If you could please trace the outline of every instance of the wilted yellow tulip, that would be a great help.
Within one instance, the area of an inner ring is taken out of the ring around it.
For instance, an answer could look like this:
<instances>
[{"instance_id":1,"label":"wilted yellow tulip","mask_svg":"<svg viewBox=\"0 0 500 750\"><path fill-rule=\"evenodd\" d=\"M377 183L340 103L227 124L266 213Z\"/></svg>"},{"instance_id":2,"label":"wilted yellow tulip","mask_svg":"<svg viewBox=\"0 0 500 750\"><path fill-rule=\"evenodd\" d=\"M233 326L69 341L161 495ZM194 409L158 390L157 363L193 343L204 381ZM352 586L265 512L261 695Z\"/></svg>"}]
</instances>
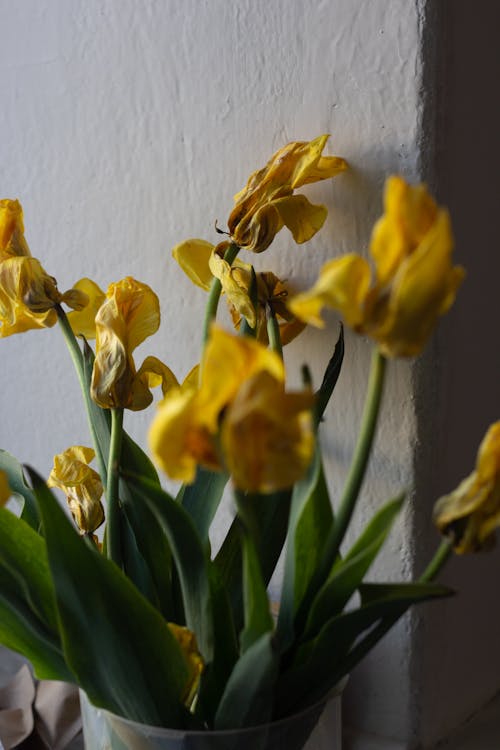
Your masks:
<instances>
[{"instance_id":1,"label":"wilted yellow tulip","mask_svg":"<svg viewBox=\"0 0 500 750\"><path fill-rule=\"evenodd\" d=\"M92 398L103 408L127 408L133 410L145 409L152 401L151 387L161 384L165 393L168 388L178 385L177 381L170 369L155 357L148 357L137 372L132 354L136 347L148 337L157 331L160 323L159 299L150 287L135 280L130 276L109 286L105 300L99 309L95 318L96 330L96 355L92 374L91 391Z\"/></svg>"},{"instance_id":2,"label":"wilted yellow tulip","mask_svg":"<svg viewBox=\"0 0 500 750\"><path fill-rule=\"evenodd\" d=\"M500 421L490 426L480 446L477 457L475 471L462 481L455 491L437 500L434 510L434 520L440 531L453 540L454 549L458 554L478 551L495 543L495 531L500 525Z\"/></svg>"},{"instance_id":3,"label":"wilted yellow tulip","mask_svg":"<svg viewBox=\"0 0 500 750\"><path fill-rule=\"evenodd\" d=\"M243 382L236 396L227 409L221 428L221 444L226 466L233 479L235 486L246 491L269 493L290 487L304 474L311 461L315 443L312 413L314 397L310 391L299 393L286 393L282 382L266 372L260 372Z\"/></svg>"},{"instance_id":4,"label":"wilted yellow tulip","mask_svg":"<svg viewBox=\"0 0 500 750\"><path fill-rule=\"evenodd\" d=\"M214 470L225 469L231 471L236 485L246 490L265 492L292 485L304 471L311 459L314 436L310 411L313 399L311 393L285 394L283 363L277 355L255 340L233 336L213 326L205 352L200 386L172 390L161 403L150 430L150 446L156 461L169 476L189 483L193 482L198 464Z\"/></svg>"},{"instance_id":5,"label":"wilted yellow tulip","mask_svg":"<svg viewBox=\"0 0 500 750\"><path fill-rule=\"evenodd\" d=\"M289 304L290 309L302 320L318 326L323 325L319 314L323 305L338 310L355 330L367 334L377 341L382 352L389 356L415 356L421 351L434 328L438 318L446 312L452 304L465 273L461 267L453 267L451 259L453 242L448 212L437 207L423 185L409 186L402 178L393 176L387 180L385 194L385 212L374 228L370 245L370 252L375 265L374 280L367 260L354 253L329 262L322 268L317 282L312 289L295 297Z\"/></svg>"},{"instance_id":6,"label":"wilted yellow tulip","mask_svg":"<svg viewBox=\"0 0 500 750\"><path fill-rule=\"evenodd\" d=\"M203 659L198 650L196 638L194 633L186 627L177 625L176 623L167 622L168 628L179 644L186 658L189 670L189 675L182 699L183 703L189 708L193 701L198 690L201 675L204 668L204 664Z\"/></svg>"},{"instance_id":7,"label":"wilted yellow tulip","mask_svg":"<svg viewBox=\"0 0 500 750\"><path fill-rule=\"evenodd\" d=\"M12 493L8 482L7 475L0 469L0 507L4 506L9 499Z\"/></svg>"},{"instance_id":8,"label":"wilted yellow tulip","mask_svg":"<svg viewBox=\"0 0 500 750\"><path fill-rule=\"evenodd\" d=\"M4 337L27 330L53 326L57 319L54 307L63 302L75 309L80 309L87 304L87 296L79 290L71 289L62 294L58 291L55 279L47 274L38 261L32 257L24 235L23 214L21 205L18 200L0 200L0 337Z\"/></svg>"},{"instance_id":9,"label":"wilted yellow tulip","mask_svg":"<svg viewBox=\"0 0 500 750\"><path fill-rule=\"evenodd\" d=\"M256 328L256 338L266 346L269 342L267 326L268 316L268 307L272 309L278 323L281 343L283 346L289 343L305 329L305 323L294 316L292 312L287 308L286 303L289 293L287 285L271 272L257 272L255 276L257 287L257 307L255 321L252 327ZM250 267L234 267L232 273L234 281L249 297L252 278ZM232 304L232 300L228 296L228 303L232 319L236 329L240 327L242 317L246 317L236 305Z\"/></svg>"},{"instance_id":10,"label":"wilted yellow tulip","mask_svg":"<svg viewBox=\"0 0 500 750\"><path fill-rule=\"evenodd\" d=\"M82 446L74 446L55 456L53 466L47 482L48 487L57 487L65 493L69 508L78 527L82 533L91 534L104 522L104 511L100 499L103 492L103 488L99 474L88 465L96 455L92 449Z\"/></svg>"},{"instance_id":11,"label":"wilted yellow tulip","mask_svg":"<svg viewBox=\"0 0 500 750\"><path fill-rule=\"evenodd\" d=\"M2 199L0 202L0 262L10 257L20 257L24 256L29 257L31 254L24 236L24 232L23 213L21 205L18 200Z\"/></svg>"},{"instance_id":12,"label":"wilted yellow tulip","mask_svg":"<svg viewBox=\"0 0 500 750\"><path fill-rule=\"evenodd\" d=\"M265 167L253 173L250 177L245 188L234 197L235 205L228 219L228 226L232 239L238 246L257 253L264 251L270 245L278 231L285 225L291 232L296 242L300 244L312 238L322 226L327 216L327 210L324 206L311 204L305 196L293 194L296 189L304 185L333 177L346 169L347 165L344 159L337 157L325 157L321 155L329 135L323 135L309 142L291 142L273 155Z\"/></svg>"}]
</instances>

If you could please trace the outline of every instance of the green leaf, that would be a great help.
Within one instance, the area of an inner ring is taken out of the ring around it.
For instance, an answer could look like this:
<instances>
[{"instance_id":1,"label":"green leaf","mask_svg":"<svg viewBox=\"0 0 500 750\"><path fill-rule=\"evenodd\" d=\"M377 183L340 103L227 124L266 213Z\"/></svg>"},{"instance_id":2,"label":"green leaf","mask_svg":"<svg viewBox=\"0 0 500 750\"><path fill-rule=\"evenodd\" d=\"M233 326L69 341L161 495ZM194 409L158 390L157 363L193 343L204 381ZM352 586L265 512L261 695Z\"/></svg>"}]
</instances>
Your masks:
<instances>
[{"instance_id":1,"label":"green leaf","mask_svg":"<svg viewBox=\"0 0 500 750\"><path fill-rule=\"evenodd\" d=\"M28 469L43 522L49 561L56 592L61 635L66 661L92 703L139 722L173 727L183 726L186 720L186 711L179 699L188 678L188 669L184 655L160 613L151 606L117 567L86 540L78 535L55 498L40 477L33 470Z\"/></svg>"},{"instance_id":2,"label":"green leaf","mask_svg":"<svg viewBox=\"0 0 500 750\"><path fill-rule=\"evenodd\" d=\"M154 483L142 477L127 476L129 484L134 487L137 494L148 506L162 527L167 537L180 580L187 626L195 633L200 651L207 663L212 660L213 650L213 630L208 565L202 544L191 519L187 512L163 490Z\"/></svg>"},{"instance_id":3,"label":"green leaf","mask_svg":"<svg viewBox=\"0 0 500 750\"><path fill-rule=\"evenodd\" d=\"M395 604L408 603L409 605L429 599L440 597L450 596L454 593L450 588L440 584L434 583L408 582L401 583L365 583L360 586L359 590L363 607L377 607L382 611L384 607L390 608Z\"/></svg>"},{"instance_id":4,"label":"green leaf","mask_svg":"<svg viewBox=\"0 0 500 750\"><path fill-rule=\"evenodd\" d=\"M403 614L410 605L430 599L448 596L452 593L448 588L437 584L374 584L366 585L368 602L357 609L335 616L325 624L317 636L301 645L296 651L290 668L281 675L278 696L279 715L285 715L305 703L311 703L320 698L344 676L352 666L349 661L349 652L352 646L363 633L373 627L384 618L394 616L394 622Z\"/></svg>"},{"instance_id":5,"label":"green leaf","mask_svg":"<svg viewBox=\"0 0 500 750\"><path fill-rule=\"evenodd\" d=\"M128 574L132 565L139 563L139 571L144 566L148 572L141 584L137 574L134 578L137 586L145 596L148 591L148 597L163 614L165 619L178 623L182 621L182 617L176 611L173 599L172 586L172 557L167 537L163 529L148 506L132 487L125 484L122 488L123 508L132 537L123 544L124 552L128 556L134 543L136 547L136 553L132 553L129 559L125 559L125 568Z\"/></svg>"},{"instance_id":6,"label":"green leaf","mask_svg":"<svg viewBox=\"0 0 500 750\"><path fill-rule=\"evenodd\" d=\"M341 323L339 336L332 356L326 368L322 383L316 394L316 398L315 419L317 425L320 422L337 382L341 370L344 354L344 342L343 327Z\"/></svg>"},{"instance_id":7,"label":"green leaf","mask_svg":"<svg viewBox=\"0 0 500 750\"><path fill-rule=\"evenodd\" d=\"M17 581L12 575L9 569L0 562L0 642L5 646L21 654L32 663L37 679L59 680L73 682L74 678L66 664L59 645L57 635L50 633L20 593Z\"/></svg>"},{"instance_id":8,"label":"green leaf","mask_svg":"<svg viewBox=\"0 0 500 750\"><path fill-rule=\"evenodd\" d=\"M281 650L285 650L293 641L295 628L294 623L296 615L321 559L324 545L333 521L333 515L324 475L319 445L317 447L313 461L305 477L294 486L289 524L287 549L277 632Z\"/></svg>"},{"instance_id":9,"label":"green leaf","mask_svg":"<svg viewBox=\"0 0 500 750\"><path fill-rule=\"evenodd\" d=\"M198 466L195 481L189 485L183 485L177 497L191 517L201 539L204 543L208 541L209 529L219 505L229 476L222 472L213 472Z\"/></svg>"},{"instance_id":10,"label":"green leaf","mask_svg":"<svg viewBox=\"0 0 500 750\"><path fill-rule=\"evenodd\" d=\"M22 507L21 516L33 529L38 530L40 525L40 521L36 503L32 490L28 487L25 481L22 467L15 457L6 451L0 449L0 470L4 471L7 476L9 485L11 489L18 499L22 498L21 503Z\"/></svg>"},{"instance_id":11,"label":"green leaf","mask_svg":"<svg viewBox=\"0 0 500 750\"><path fill-rule=\"evenodd\" d=\"M325 622L341 611L359 586L386 539L393 522L400 510L405 495L402 495L383 506L375 515L343 560L337 560L327 580L320 590L313 601L305 629L305 636L309 638L319 631Z\"/></svg>"},{"instance_id":12,"label":"green leaf","mask_svg":"<svg viewBox=\"0 0 500 750\"><path fill-rule=\"evenodd\" d=\"M291 490L287 490L265 495L252 495L254 510L253 514L257 523L257 551L265 584L268 585L280 556L286 538L291 498ZM243 627L243 608L241 582L242 578L242 566L241 543L238 518L231 525L222 545L215 559L215 563L221 575L221 579L229 594L236 628Z\"/></svg>"},{"instance_id":13,"label":"green leaf","mask_svg":"<svg viewBox=\"0 0 500 750\"><path fill-rule=\"evenodd\" d=\"M278 657L272 645L272 633L265 633L238 660L228 681L216 715L214 728L218 730L232 729L263 724L270 720L273 708L272 695L278 669Z\"/></svg>"},{"instance_id":14,"label":"green leaf","mask_svg":"<svg viewBox=\"0 0 500 750\"><path fill-rule=\"evenodd\" d=\"M0 562L9 573L16 585L20 594L30 608L45 625L50 632L58 633L58 625L54 591L49 568L45 543L42 537L25 522L5 508L0 508Z\"/></svg>"},{"instance_id":15,"label":"green leaf","mask_svg":"<svg viewBox=\"0 0 500 750\"><path fill-rule=\"evenodd\" d=\"M267 593L253 539L248 531L242 529L243 543L243 592L245 627L240 636L241 652L245 652L266 633L273 630L274 623L270 611Z\"/></svg>"},{"instance_id":16,"label":"green leaf","mask_svg":"<svg viewBox=\"0 0 500 750\"><path fill-rule=\"evenodd\" d=\"M201 677L199 692L196 704L196 713L208 727L212 727L218 706L230 675L239 656L238 641L227 594L214 565L209 568L210 576L211 596L214 621L214 657L212 663L207 665Z\"/></svg>"}]
</instances>

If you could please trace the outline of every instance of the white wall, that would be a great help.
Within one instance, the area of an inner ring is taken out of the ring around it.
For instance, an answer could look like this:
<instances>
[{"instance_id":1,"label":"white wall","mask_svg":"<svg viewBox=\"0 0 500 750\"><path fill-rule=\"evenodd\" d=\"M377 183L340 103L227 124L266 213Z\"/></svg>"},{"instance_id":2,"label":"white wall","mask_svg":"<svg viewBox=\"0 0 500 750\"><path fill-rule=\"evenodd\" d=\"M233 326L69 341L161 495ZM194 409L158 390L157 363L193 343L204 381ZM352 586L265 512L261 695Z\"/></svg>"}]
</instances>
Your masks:
<instances>
[{"instance_id":1,"label":"white wall","mask_svg":"<svg viewBox=\"0 0 500 750\"><path fill-rule=\"evenodd\" d=\"M191 235L215 241L214 219L223 225L231 207L233 193L242 187L248 175L285 142L332 132L329 153L347 157L352 169L329 184L311 186L308 195L327 204L331 213L322 233L305 247L293 247L284 233L259 262L304 285L312 281L321 263L336 253L365 249L372 223L381 210L381 189L386 175L395 171L417 180L433 131L423 97L422 40L425 36L424 0L128 0L0 0L4 31L0 48L2 119L0 153L3 197L18 197L25 207L26 233L33 252L64 289L87 274L103 286L130 273L153 286L161 299L163 323L159 333L141 352L157 354L182 377L198 359L203 293L194 289L169 257L172 245ZM54 454L75 443L89 444L76 381L58 330L30 332L1 341L1 399L0 444L46 474ZM409 618L392 634L351 682L347 716L357 725L402 740L411 735L416 708L410 678L414 672L412 644L416 620ZM357 523L402 486L413 486L414 452L418 430L411 365L402 362L391 367L384 419ZM369 360L370 344L348 334L345 370L327 420L325 439L331 483L338 490L346 471L358 423ZM404 577L414 568L413 515L409 510L386 552L377 576ZM319 380L334 334L309 332L287 354L293 380L306 357ZM143 441L152 414L127 415L126 427Z\"/></svg>"}]
</instances>

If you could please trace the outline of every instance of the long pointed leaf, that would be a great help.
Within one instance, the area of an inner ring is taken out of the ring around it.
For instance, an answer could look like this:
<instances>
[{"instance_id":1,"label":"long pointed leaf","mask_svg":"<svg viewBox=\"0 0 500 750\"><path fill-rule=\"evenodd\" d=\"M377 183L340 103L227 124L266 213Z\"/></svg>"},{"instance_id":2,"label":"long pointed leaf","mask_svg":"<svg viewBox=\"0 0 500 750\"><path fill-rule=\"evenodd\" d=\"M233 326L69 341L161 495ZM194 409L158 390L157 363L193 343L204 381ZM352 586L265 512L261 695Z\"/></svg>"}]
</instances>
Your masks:
<instances>
[{"instance_id":1,"label":"long pointed leaf","mask_svg":"<svg viewBox=\"0 0 500 750\"><path fill-rule=\"evenodd\" d=\"M279 715L285 715L304 703L311 703L320 698L345 675L343 662L347 661L349 650L361 634L375 626L382 618L393 615L401 616L410 605L430 599L448 596L452 593L449 588L435 584L398 584L393 587L389 584L386 593L382 588L380 599L373 590L374 600L354 610L334 617L325 624L318 636L300 646L296 652L292 665L281 677L278 695Z\"/></svg>"},{"instance_id":2,"label":"long pointed leaf","mask_svg":"<svg viewBox=\"0 0 500 750\"><path fill-rule=\"evenodd\" d=\"M326 368L322 383L316 394L316 400L315 417L316 423L319 423L323 415L327 405L330 399L340 374L344 355L344 343L343 326L341 325L338 339L334 349L334 352Z\"/></svg>"},{"instance_id":3,"label":"long pointed leaf","mask_svg":"<svg viewBox=\"0 0 500 750\"><path fill-rule=\"evenodd\" d=\"M272 694L278 667L278 658L272 644L272 633L266 633L248 649L238 661L229 679L215 719L215 730L232 729L266 723L272 716Z\"/></svg>"},{"instance_id":4,"label":"long pointed leaf","mask_svg":"<svg viewBox=\"0 0 500 750\"><path fill-rule=\"evenodd\" d=\"M254 515L258 524L258 546L257 550L264 581L267 586L277 565L286 537L290 507L291 492L287 490L267 495L253 495ZM229 593L235 624L238 629L243 626L243 604L241 596L242 559L241 552L241 542L239 528L239 522L236 518L231 525L224 541L215 559L215 563L219 571L222 580Z\"/></svg>"},{"instance_id":5,"label":"long pointed leaf","mask_svg":"<svg viewBox=\"0 0 500 750\"><path fill-rule=\"evenodd\" d=\"M296 484L293 491L288 534L288 540L278 626L278 637L281 649L285 650L294 639L294 620L308 586L321 557L324 543L328 535L333 519L332 511L323 471L320 450L318 446L312 463L305 478Z\"/></svg>"},{"instance_id":6,"label":"long pointed leaf","mask_svg":"<svg viewBox=\"0 0 500 750\"><path fill-rule=\"evenodd\" d=\"M380 509L371 521L343 560L338 560L327 580L313 601L305 629L305 635L310 638L319 631L325 622L340 613L360 584L386 539L393 522L400 510L403 500L403 495L388 503Z\"/></svg>"},{"instance_id":7,"label":"long pointed leaf","mask_svg":"<svg viewBox=\"0 0 500 750\"><path fill-rule=\"evenodd\" d=\"M96 548L77 534L55 498L40 477L32 470L28 469L38 503L46 539L49 562L56 591L61 636L66 660L81 686L94 704L137 721L154 725L183 726L186 720L186 711L180 701L189 673L184 655L160 613L151 606L116 566L98 552Z\"/></svg>"},{"instance_id":8,"label":"long pointed leaf","mask_svg":"<svg viewBox=\"0 0 500 750\"><path fill-rule=\"evenodd\" d=\"M254 542L248 531L242 529L243 541L243 590L245 626L240 636L241 652L245 652L266 633L272 630L274 625L269 606L269 602Z\"/></svg>"},{"instance_id":9,"label":"long pointed leaf","mask_svg":"<svg viewBox=\"0 0 500 750\"><path fill-rule=\"evenodd\" d=\"M213 631L208 566L202 544L190 517L183 508L164 491L154 483L142 477L127 476L129 484L134 487L137 494L148 506L162 526L168 540L177 569L182 590L187 625L196 635L201 653L208 664L212 660L213 650Z\"/></svg>"},{"instance_id":10,"label":"long pointed leaf","mask_svg":"<svg viewBox=\"0 0 500 750\"><path fill-rule=\"evenodd\" d=\"M22 504L21 516L36 532L39 528L40 524L36 502L32 491L27 485L25 481L22 467L15 457L6 451L0 449L0 470L4 471L7 476L9 485L11 489L18 498L22 498L21 502Z\"/></svg>"},{"instance_id":11,"label":"long pointed leaf","mask_svg":"<svg viewBox=\"0 0 500 750\"><path fill-rule=\"evenodd\" d=\"M20 593L26 601L31 609L51 632L57 632L58 627L54 589L51 579L45 543L42 537L25 522L6 509L0 507L0 562L8 570Z\"/></svg>"},{"instance_id":12,"label":"long pointed leaf","mask_svg":"<svg viewBox=\"0 0 500 750\"><path fill-rule=\"evenodd\" d=\"M34 612L30 609L29 605L21 596L16 582L9 571L0 563L0 642L7 647L21 654L30 661L34 668L35 674L39 679L59 680L71 682L75 679L66 664L59 645L57 635L50 633Z\"/></svg>"},{"instance_id":13,"label":"long pointed leaf","mask_svg":"<svg viewBox=\"0 0 500 750\"><path fill-rule=\"evenodd\" d=\"M183 485L177 498L191 517L200 537L204 543L208 540L210 526L220 503L228 478L227 474L220 472L213 472L198 466L195 480L191 485Z\"/></svg>"}]
</instances>

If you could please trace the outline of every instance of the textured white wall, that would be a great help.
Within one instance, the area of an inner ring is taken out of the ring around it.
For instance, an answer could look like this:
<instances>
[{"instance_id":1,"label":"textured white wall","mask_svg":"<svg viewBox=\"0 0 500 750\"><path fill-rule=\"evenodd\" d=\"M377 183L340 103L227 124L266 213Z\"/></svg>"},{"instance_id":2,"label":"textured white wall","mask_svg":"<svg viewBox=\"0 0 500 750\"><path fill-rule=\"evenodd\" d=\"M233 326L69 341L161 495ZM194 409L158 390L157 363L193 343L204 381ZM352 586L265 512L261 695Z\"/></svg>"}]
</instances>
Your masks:
<instances>
[{"instance_id":1,"label":"textured white wall","mask_svg":"<svg viewBox=\"0 0 500 750\"><path fill-rule=\"evenodd\" d=\"M269 252L257 259L260 268L270 267L305 286L312 281L321 263L336 253L366 249L371 224L381 210L381 190L386 174L396 171L413 180L418 178L426 132L422 99L422 0L181 0L18 0L15 4L0 0L5 36L0 49L2 118L0 159L3 197L18 197L24 205L27 237L33 252L64 289L86 274L103 286L128 274L152 285L162 301L162 328L136 355L156 353L182 377L197 360L204 293L193 288L169 257L172 245L191 235L215 241L214 219L223 225L231 207L233 193L242 187L248 175L285 142L332 132L328 152L347 157L352 169L329 184L310 186L308 195L327 204L331 214L321 234L306 246L293 247L284 232ZM1 401L0 444L47 474L54 454L88 438L75 377L58 330L36 331L1 341ZM413 693L409 688L413 620L405 620L351 682L348 717L359 726L402 740L410 734ZM382 426L357 524L366 519L374 507L401 488L413 485L413 452L417 431L410 364L395 363L390 373ZM331 485L338 490L346 471L359 420L369 360L370 344L348 334L345 370L327 417L325 440ZM309 360L319 380L334 338L332 333L308 332L287 354L292 380L296 380L302 360ZM377 574L397 578L412 570L410 513L388 547ZM143 442L151 415L127 415L126 427Z\"/></svg>"}]
</instances>

